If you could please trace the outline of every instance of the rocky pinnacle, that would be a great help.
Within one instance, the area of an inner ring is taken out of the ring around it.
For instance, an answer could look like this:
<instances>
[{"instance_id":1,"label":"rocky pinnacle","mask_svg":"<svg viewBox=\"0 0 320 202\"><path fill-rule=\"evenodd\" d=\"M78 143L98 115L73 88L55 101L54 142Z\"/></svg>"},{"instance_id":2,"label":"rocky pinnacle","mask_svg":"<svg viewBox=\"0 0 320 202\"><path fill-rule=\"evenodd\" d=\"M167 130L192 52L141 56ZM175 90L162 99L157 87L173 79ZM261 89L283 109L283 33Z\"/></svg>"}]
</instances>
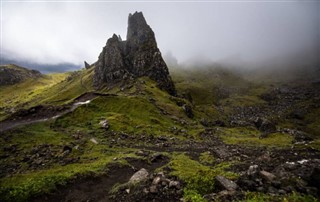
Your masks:
<instances>
[{"instance_id":1,"label":"rocky pinnacle","mask_svg":"<svg viewBox=\"0 0 320 202\"><path fill-rule=\"evenodd\" d=\"M94 79L94 84L97 89L105 85L112 84L131 78L136 78L146 76L157 82L158 88L165 90L172 95L176 94L175 88L169 73L167 66L162 57L160 50L158 49L154 33L146 21L141 11L133 14L129 14L128 20L127 39L126 41L122 41L120 36L114 34L112 38L108 39L106 45L103 49L96 64Z\"/></svg>"}]
</instances>

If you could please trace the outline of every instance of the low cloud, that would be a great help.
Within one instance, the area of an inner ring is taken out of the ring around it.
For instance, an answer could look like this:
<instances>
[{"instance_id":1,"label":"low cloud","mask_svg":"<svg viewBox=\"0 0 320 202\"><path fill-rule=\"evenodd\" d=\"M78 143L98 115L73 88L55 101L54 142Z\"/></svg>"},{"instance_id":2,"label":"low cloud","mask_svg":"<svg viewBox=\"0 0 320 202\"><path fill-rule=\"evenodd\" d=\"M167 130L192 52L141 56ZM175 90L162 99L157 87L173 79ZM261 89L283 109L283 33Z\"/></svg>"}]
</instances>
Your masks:
<instances>
[{"instance_id":1,"label":"low cloud","mask_svg":"<svg viewBox=\"0 0 320 202\"><path fill-rule=\"evenodd\" d=\"M228 63L246 64L246 66L261 66L261 64L274 58L285 58L289 55L293 55L302 50L306 50L314 55L320 55L320 16L319 12L320 2L315 1L301 2L216 2L198 3L194 2L174 3L166 3L154 2L140 3L120 2L116 3L102 2L2 2L2 9L2 58L18 61L27 61L38 64L53 65L68 63L77 66L83 66L83 61L95 62L107 40L114 33L119 34L126 39L127 18L128 14L136 11L142 11L148 23L154 30L159 47L163 54L170 53L171 59L176 59L178 63L183 64L203 63L224 61Z\"/></svg>"}]
</instances>

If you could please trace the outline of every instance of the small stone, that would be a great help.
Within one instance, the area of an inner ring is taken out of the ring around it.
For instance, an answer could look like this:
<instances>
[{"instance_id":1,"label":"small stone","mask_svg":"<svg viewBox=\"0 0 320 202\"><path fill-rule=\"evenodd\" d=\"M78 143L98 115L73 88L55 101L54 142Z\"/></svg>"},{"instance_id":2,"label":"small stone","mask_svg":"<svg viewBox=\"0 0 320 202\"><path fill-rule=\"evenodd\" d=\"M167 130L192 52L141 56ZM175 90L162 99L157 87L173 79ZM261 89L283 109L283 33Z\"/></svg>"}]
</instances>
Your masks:
<instances>
[{"instance_id":1,"label":"small stone","mask_svg":"<svg viewBox=\"0 0 320 202\"><path fill-rule=\"evenodd\" d=\"M281 187L281 182L279 181L273 181L272 183L272 187L273 186L278 189Z\"/></svg>"},{"instance_id":2,"label":"small stone","mask_svg":"<svg viewBox=\"0 0 320 202\"><path fill-rule=\"evenodd\" d=\"M180 189L181 188L180 183L179 181L170 181L169 184L169 188L173 188Z\"/></svg>"},{"instance_id":3,"label":"small stone","mask_svg":"<svg viewBox=\"0 0 320 202\"><path fill-rule=\"evenodd\" d=\"M258 165L251 165L247 171L247 175L252 176L257 174L258 170Z\"/></svg>"},{"instance_id":4,"label":"small stone","mask_svg":"<svg viewBox=\"0 0 320 202\"><path fill-rule=\"evenodd\" d=\"M158 176L154 178L152 184L154 185L158 185L161 181L161 177Z\"/></svg>"},{"instance_id":5,"label":"small stone","mask_svg":"<svg viewBox=\"0 0 320 202\"><path fill-rule=\"evenodd\" d=\"M262 187L257 187L256 191L257 190L259 192L264 192L265 189Z\"/></svg>"},{"instance_id":6,"label":"small stone","mask_svg":"<svg viewBox=\"0 0 320 202\"><path fill-rule=\"evenodd\" d=\"M100 121L99 124L101 127L102 128L107 130L108 128L109 130L109 124L108 120L105 119L105 120Z\"/></svg>"},{"instance_id":7,"label":"small stone","mask_svg":"<svg viewBox=\"0 0 320 202\"><path fill-rule=\"evenodd\" d=\"M138 171L130 178L129 183L138 183L148 179L148 176L149 174L147 170L143 168L142 168Z\"/></svg>"},{"instance_id":8,"label":"small stone","mask_svg":"<svg viewBox=\"0 0 320 202\"><path fill-rule=\"evenodd\" d=\"M222 188L227 190L230 191L236 190L238 187L238 185L234 182L230 180L225 178L225 177L217 175L215 179L216 179L218 186L219 184Z\"/></svg>"},{"instance_id":9,"label":"small stone","mask_svg":"<svg viewBox=\"0 0 320 202\"><path fill-rule=\"evenodd\" d=\"M126 193L129 194L130 193L130 189L125 189Z\"/></svg>"},{"instance_id":10,"label":"small stone","mask_svg":"<svg viewBox=\"0 0 320 202\"><path fill-rule=\"evenodd\" d=\"M157 193L158 191L158 190L156 185L152 185L150 188L150 193Z\"/></svg>"},{"instance_id":11,"label":"small stone","mask_svg":"<svg viewBox=\"0 0 320 202\"><path fill-rule=\"evenodd\" d=\"M91 138L90 141L95 144L98 144L97 140L95 138Z\"/></svg>"},{"instance_id":12,"label":"small stone","mask_svg":"<svg viewBox=\"0 0 320 202\"><path fill-rule=\"evenodd\" d=\"M161 159L163 159L164 156L163 155L159 153L154 153L156 154L153 154L150 160L151 162L155 162Z\"/></svg>"},{"instance_id":13,"label":"small stone","mask_svg":"<svg viewBox=\"0 0 320 202\"><path fill-rule=\"evenodd\" d=\"M265 180L270 182L274 180L276 177L274 174L268 172L263 170L264 171L260 171L260 176Z\"/></svg>"},{"instance_id":14,"label":"small stone","mask_svg":"<svg viewBox=\"0 0 320 202\"><path fill-rule=\"evenodd\" d=\"M271 186L268 188L268 192L272 194L276 194L277 193L277 189Z\"/></svg>"}]
</instances>

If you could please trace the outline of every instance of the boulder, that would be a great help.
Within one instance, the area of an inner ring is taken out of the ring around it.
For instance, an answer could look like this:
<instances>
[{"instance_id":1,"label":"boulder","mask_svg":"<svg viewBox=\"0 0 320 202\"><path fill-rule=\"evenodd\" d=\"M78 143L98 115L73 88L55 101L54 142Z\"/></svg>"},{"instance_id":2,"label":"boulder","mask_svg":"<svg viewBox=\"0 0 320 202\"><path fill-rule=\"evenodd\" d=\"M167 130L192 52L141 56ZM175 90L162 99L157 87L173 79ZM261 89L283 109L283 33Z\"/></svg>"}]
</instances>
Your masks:
<instances>
[{"instance_id":1,"label":"boulder","mask_svg":"<svg viewBox=\"0 0 320 202\"><path fill-rule=\"evenodd\" d=\"M238 187L238 185L234 182L230 180L225 178L225 177L218 175L215 179L218 186L219 186L225 190L232 191L236 190Z\"/></svg>"},{"instance_id":2,"label":"boulder","mask_svg":"<svg viewBox=\"0 0 320 202\"><path fill-rule=\"evenodd\" d=\"M148 171L144 168L141 168L140 170L133 174L129 181L129 183L137 183L147 180L149 175Z\"/></svg>"},{"instance_id":3,"label":"boulder","mask_svg":"<svg viewBox=\"0 0 320 202\"><path fill-rule=\"evenodd\" d=\"M107 130L108 128L109 130L109 124L108 120L105 119L105 120L100 121L99 124L101 127L102 128Z\"/></svg>"},{"instance_id":4,"label":"boulder","mask_svg":"<svg viewBox=\"0 0 320 202\"><path fill-rule=\"evenodd\" d=\"M88 69L92 66L90 65L89 65L85 60L84 62L85 68Z\"/></svg>"},{"instance_id":5,"label":"boulder","mask_svg":"<svg viewBox=\"0 0 320 202\"><path fill-rule=\"evenodd\" d=\"M260 137L265 137L270 133L272 133L276 131L276 127L275 124L268 120L263 118L257 118L254 122L255 125L257 129L261 131L262 132L263 132L262 136Z\"/></svg>"},{"instance_id":6,"label":"boulder","mask_svg":"<svg viewBox=\"0 0 320 202\"><path fill-rule=\"evenodd\" d=\"M194 116L192 109L192 107L190 105L186 104L185 103L182 107L185 113L189 118L193 118Z\"/></svg>"},{"instance_id":7,"label":"boulder","mask_svg":"<svg viewBox=\"0 0 320 202\"><path fill-rule=\"evenodd\" d=\"M261 172L259 173L262 178L266 181L271 182L275 180L276 178L277 177L273 174L269 172L262 170L263 171L259 171Z\"/></svg>"}]
</instances>

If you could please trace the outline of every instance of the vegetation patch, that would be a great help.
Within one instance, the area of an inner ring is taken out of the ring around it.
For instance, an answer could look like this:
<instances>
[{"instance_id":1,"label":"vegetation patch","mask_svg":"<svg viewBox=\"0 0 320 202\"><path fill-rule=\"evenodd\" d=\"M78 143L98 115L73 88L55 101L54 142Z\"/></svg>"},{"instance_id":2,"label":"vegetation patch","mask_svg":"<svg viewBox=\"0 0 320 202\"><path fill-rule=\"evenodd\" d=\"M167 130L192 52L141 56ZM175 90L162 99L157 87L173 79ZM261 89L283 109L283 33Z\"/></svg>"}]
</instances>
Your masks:
<instances>
[{"instance_id":1,"label":"vegetation patch","mask_svg":"<svg viewBox=\"0 0 320 202\"><path fill-rule=\"evenodd\" d=\"M256 192L247 192L245 196L245 200L242 201L245 202L303 202L317 202L318 200L312 196L311 195L307 195L301 194L294 192L293 193L282 196L276 195L270 195L262 193Z\"/></svg>"},{"instance_id":2,"label":"vegetation patch","mask_svg":"<svg viewBox=\"0 0 320 202\"><path fill-rule=\"evenodd\" d=\"M180 179L184 181L186 184L184 191L184 196L187 201L201 201L202 195L212 193L215 189L215 178L218 174L224 176L229 179L235 179L239 176L234 173L225 170L231 166L231 163L221 163L213 167L206 166L194 160L190 159L187 155L183 154L173 154L172 161L168 164L173 170L170 175L176 176Z\"/></svg>"},{"instance_id":3,"label":"vegetation patch","mask_svg":"<svg viewBox=\"0 0 320 202\"><path fill-rule=\"evenodd\" d=\"M270 134L265 138L260 138L261 132L253 128L247 127L238 127L234 128L224 128L223 131L220 136L225 143L230 144L241 144L255 146L261 146L259 145L274 147L287 147L292 146L292 142L294 138L291 135L282 133L274 133Z\"/></svg>"}]
</instances>

